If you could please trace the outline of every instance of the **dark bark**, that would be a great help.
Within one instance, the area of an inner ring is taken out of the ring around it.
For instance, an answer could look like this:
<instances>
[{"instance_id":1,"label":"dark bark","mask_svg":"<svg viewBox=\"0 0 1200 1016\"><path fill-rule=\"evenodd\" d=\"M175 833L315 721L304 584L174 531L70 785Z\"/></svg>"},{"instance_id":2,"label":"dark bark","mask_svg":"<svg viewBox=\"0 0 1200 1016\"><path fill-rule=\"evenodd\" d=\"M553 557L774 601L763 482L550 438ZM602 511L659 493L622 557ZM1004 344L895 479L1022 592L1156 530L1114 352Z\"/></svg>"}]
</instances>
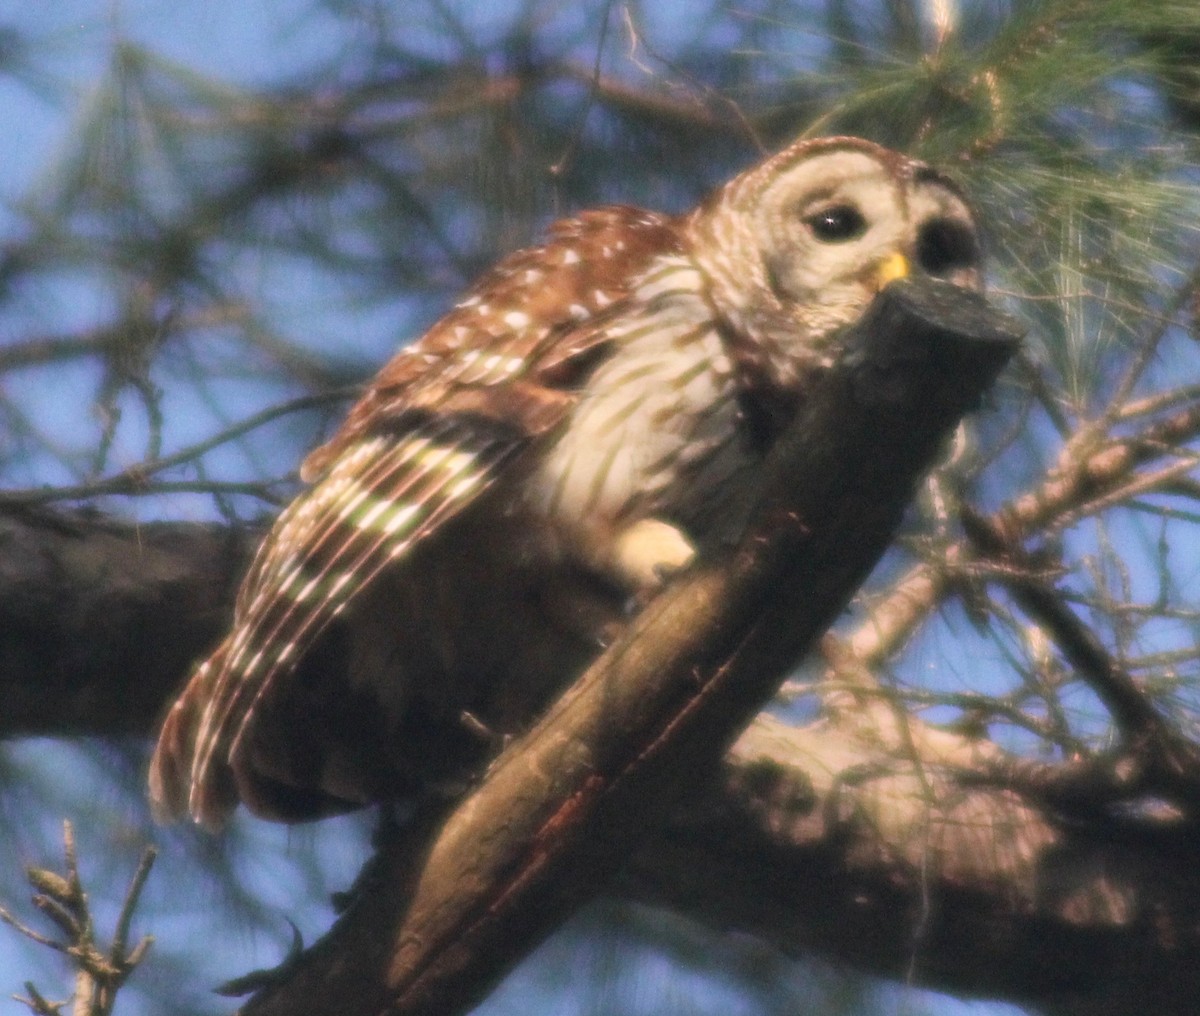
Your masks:
<instances>
[{"instance_id":1,"label":"dark bark","mask_svg":"<svg viewBox=\"0 0 1200 1016\"><path fill-rule=\"evenodd\" d=\"M247 563L253 534L214 525L175 523L122 524L108 521L91 512L5 507L0 501L0 702L0 737L43 734L77 736L149 735L168 698L182 682L192 661L219 637L231 614L233 591Z\"/></svg>"},{"instance_id":2,"label":"dark bark","mask_svg":"<svg viewBox=\"0 0 1200 1016\"><path fill-rule=\"evenodd\" d=\"M824 955L869 973L965 995L1005 999L1064 1016L1192 1016L1200 994L1200 831L1164 810L1132 822L1115 816L1086 823L1061 820L1000 785L988 787L961 778L965 772L1002 765L1003 756L991 743L932 729L900 713L896 704L875 697L802 729L761 716L727 754L721 788L677 816L639 851L616 885L619 892L717 927L755 935L791 956Z\"/></svg>"}]
</instances>

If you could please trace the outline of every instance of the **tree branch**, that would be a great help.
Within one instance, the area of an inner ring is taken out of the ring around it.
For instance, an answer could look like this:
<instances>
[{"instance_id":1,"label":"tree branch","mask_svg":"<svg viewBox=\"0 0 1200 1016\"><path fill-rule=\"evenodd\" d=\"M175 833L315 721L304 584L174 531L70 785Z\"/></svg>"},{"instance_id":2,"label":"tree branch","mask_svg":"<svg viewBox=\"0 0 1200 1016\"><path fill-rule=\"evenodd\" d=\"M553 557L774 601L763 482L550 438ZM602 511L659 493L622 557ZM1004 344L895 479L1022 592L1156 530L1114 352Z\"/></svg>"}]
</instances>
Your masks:
<instances>
[{"instance_id":1,"label":"tree branch","mask_svg":"<svg viewBox=\"0 0 1200 1016\"><path fill-rule=\"evenodd\" d=\"M910 285L884 293L849 345L848 352L809 394L800 417L774 449L751 530L728 561L701 570L660 597L527 735L508 748L481 785L450 817L420 870L413 870L410 843L383 852L372 885L286 982L268 987L243 1010L248 1014L347 1012L446 1013L464 1010L482 998L506 969L603 885L699 773L711 772L725 746L769 698L784 675L839 612L890 541L915 484L949 432L1015 350L1015 337L979 299L947 287Z\"/></svg>"},{"instance_id":2,"label":"tree branch","mask_svg":"<svg viewBox=\"0 0 1200 1016\"><path fill-rule=\"evenodd\" d=\"M1194 916L1200 908L1200 882L1196 878L1197 828L1163 819L1136 827L1120 824L1064 824L998 782L984 787L961 776L1018 762L987 741L933 729L876 694L802 728L760 715L726 757L719 786L655 831L612 889L718 928L754 935L792 956L822 955L871 973L953 992L1030 1004L1056 1016L1191 1016L1200 993L1200 941Z\"/></svg>"},{"instance_id":3,"label":"tree branch","mask_svg":"<svg viewBox=\"0 0 1200 1016\"><path fill-rule=\"evenodd\" d=\"M0 737L43 734L112 736L125 733L147 734L194 659L215 640L229 621L235 588L248 563L255 533L188 523L152 523L139 526L110 522L88 511L67 512L6 505L0 511L0 702Z\"/></svg>"}]
</instances>

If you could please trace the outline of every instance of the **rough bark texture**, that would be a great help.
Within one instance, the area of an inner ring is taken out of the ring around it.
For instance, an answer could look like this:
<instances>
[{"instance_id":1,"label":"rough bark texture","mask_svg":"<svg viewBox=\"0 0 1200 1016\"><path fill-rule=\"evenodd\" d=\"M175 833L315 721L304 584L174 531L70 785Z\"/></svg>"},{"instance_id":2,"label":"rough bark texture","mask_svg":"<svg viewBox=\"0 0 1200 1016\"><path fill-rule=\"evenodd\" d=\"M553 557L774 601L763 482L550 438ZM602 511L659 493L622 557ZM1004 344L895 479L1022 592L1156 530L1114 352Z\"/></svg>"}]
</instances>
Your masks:
<instances>
[{"instance_id":1,"label":"rough bark texture","mask_svg":"<svg viewBox=\"0 0 1200 1016\"><path fill-rule=\"evenodd\" d=\"M723 787L689 809L642 849L623 875L619 888L633 898L691 915L703 923L760 936L790 955L825 954L879 975L959 993L1024 1002L1063 1016L1183 1015L1195 1013L1200 991L1200 878L1196 864L1200 836L1165 822L1158 835L1134 832L1119 821L1087 825L1057 820L1001 786L984 787L962 775L994 765L1001 754L993 745L924 726L898 712L891 702L863 700L803 729L760 716L726 756Z\"/></svg>"}]
</instances>

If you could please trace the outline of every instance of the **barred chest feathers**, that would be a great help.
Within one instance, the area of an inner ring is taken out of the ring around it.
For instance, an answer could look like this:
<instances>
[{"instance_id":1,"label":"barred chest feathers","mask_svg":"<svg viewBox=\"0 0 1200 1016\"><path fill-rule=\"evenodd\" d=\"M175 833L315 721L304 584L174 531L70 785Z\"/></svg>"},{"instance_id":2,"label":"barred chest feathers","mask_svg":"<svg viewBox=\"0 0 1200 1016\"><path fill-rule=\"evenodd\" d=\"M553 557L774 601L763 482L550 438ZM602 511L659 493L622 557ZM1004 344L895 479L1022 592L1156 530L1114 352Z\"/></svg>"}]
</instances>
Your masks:
<instances>
[{"instance_id":1,"label":"barred chest feathers","mask_svg":"<svg viewBox=\"0 0 1200 1016\"><path fill-rule=\"evenodd\" d=\"M584 562L632 591L659 584L669 570L687 564L695 547L704 551L712 542L735 535L740 519L729 500L742 488L730 481L748 466L752 451L739 426L741 415L734 366L720 337L699 269L689 259L675 254L655 261L634 290L633 303L639 310L614 325L608 335L615 349L588 380L561 434L538 463L525 492L527 504L560 531L562 545Z\"/></svg>"}]
</instances>

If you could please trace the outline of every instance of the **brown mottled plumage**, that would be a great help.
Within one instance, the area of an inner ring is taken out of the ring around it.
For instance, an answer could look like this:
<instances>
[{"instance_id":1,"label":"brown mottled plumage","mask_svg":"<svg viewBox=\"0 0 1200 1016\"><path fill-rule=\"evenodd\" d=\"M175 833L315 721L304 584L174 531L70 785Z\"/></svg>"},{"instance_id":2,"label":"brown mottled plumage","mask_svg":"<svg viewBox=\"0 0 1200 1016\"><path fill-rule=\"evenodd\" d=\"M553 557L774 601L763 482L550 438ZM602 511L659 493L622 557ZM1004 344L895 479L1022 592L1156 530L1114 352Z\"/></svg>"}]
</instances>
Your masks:
<instances>
[{"instance_id":1,"label":"brown mottled plumage","mask_svg":"<svg viewBox=\"0 0 1200 1016\"><path fill-rule=\"evenodd\" d=\"M695 557L738 535L757 466L803 395L807 380L836 356L838 337L890 278L917 270L977 288L980 250L970 213L954 186L920 163L858 139L832 138L798 143L730 181L689 215L675 218L623 206L600 209L554 224L545 244L503 258L434 328L387 363L331 441L308 456L302 474L313 485L282 513L241 586L232 632L198 668L165 720L150 772L151 799L163 817L185 813L218 827L241 800L260 815L293 822L383 799L457 790L478 771L498 735L521 729L598 651L628 610Z\"/></svg>"}]
</instances>

